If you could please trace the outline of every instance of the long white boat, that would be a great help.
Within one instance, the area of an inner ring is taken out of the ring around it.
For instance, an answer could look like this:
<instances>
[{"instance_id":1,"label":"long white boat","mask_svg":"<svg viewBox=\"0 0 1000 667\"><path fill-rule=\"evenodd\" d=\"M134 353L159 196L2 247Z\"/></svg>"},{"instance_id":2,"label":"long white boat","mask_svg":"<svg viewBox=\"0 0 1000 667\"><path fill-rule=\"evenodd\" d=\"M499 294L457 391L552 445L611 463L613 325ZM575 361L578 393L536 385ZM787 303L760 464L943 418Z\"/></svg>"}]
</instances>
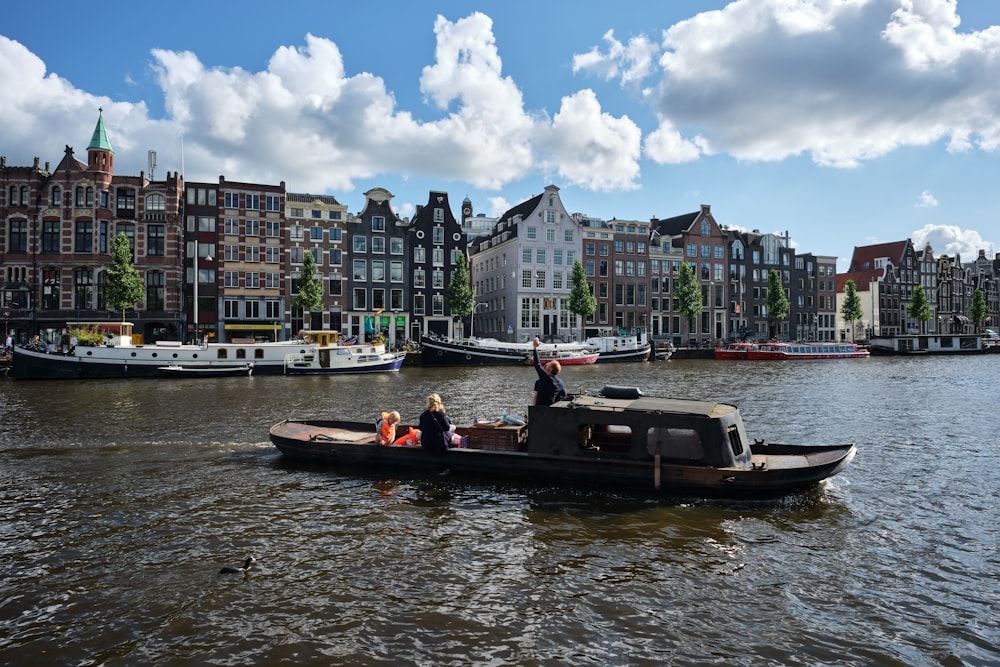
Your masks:
<instances>
[{"instance_id":1,"label":"long white boat","mask_svg":"<svg viewBox=\"0 0 1000 667\"><path fill-rule=\"evenodd\" d=\"M27 379L156 377L164 377L163 368L182 367L191 375L199 373L204 376L225 374L229 370L236 371L251 364L255 375L304 373L365 372L396 371L402 365L404 354L386 353L383 346L339 345L318 334L331 334L336 332L303 332L303 336L294 340L273 342L239 341L224 343L187 344L175 341L159 341L149 344L132 344L132 322L89 323L105 333L105 343L97 345L76 344L67 350L49 349L44 346L17 346L14 350L13 372L14 378Z\"/></svg>"},{"instance_id":2,"label":"long white boat","mask_svg":"<svg viewBox=\"0 0 1000 667\"><path fill-rule=\"evenodd\" d=\"M601 331L600 335L588 337L585 342L599 352L598 363L629 361L640 362L649 360L652 346L644 332L634 333L623 335L615 335L610 331Z\"/></svg>"}]
</instances>

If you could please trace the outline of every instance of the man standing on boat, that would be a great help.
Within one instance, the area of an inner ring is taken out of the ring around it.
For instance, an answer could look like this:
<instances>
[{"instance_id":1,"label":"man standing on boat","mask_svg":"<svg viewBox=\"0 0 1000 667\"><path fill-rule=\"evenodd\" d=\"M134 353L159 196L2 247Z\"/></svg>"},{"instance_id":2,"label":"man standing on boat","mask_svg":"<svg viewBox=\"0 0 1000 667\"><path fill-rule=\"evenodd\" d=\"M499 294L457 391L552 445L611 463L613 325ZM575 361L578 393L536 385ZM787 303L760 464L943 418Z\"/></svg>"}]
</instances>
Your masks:
<instances>
[{"instance_id":1,"label":"man standing on boat","mask_svg":"<svg viewBox=\"0 0 1000 667\"><path fill-rule=\"evenodd\" d=\"M567 394L564 383L558 376L562 365L556 360L550 361L543 367L540 361L538 351L540 344L540 339L536 336L533 341L533 364L539 379L535 382L535 404L547 406L565 398Z\"/></svg>"}]
</instances>

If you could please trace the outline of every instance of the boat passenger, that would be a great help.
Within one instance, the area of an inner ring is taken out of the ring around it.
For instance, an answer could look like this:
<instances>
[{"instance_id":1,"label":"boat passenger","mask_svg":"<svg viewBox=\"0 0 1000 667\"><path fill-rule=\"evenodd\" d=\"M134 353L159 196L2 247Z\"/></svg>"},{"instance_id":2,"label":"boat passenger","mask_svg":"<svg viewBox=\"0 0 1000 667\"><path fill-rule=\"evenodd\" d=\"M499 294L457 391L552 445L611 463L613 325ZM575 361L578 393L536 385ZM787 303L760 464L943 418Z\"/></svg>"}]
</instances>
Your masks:
<instances>
[{"instance_id":1,"label":"boat passenger","mask_svg":"<svg viewBox=\"0 0 1000 667\"><path fill-rule=\"evenodd\" d=\"M426 400L426 408L419 418L419 425L421 433L420 443L422 448L433 454L442 454L446 452L450 444L452 425L438 394L430 394Z\"/></svg>"},{"instance_id":2,"label":"boat passenger","mask_svg":"<svg viewBox=\"0 0 1000 667\"><path fill-rule=\"evenodd\" d=\"M535 384L535 405L548 406L567 397L566 387L558 375L561 370L561 364L556 360L549 361L543 368L539 358L538 351L540 340L536 335L533 342L533 364L538 375L538 379Z\"/></svg>"},{"instance_id":3,"label":"boat passenger","mask_svg":"<svg viewBox=\"0 0 1000 667\"><path fill-rule=\"evenodd\" d=\"M376 439L379 445L393 445L396 439L396 428L400 421L401 417L398 411L392 411L388 412L382 412Z\"/></svg>"}]
</instances>

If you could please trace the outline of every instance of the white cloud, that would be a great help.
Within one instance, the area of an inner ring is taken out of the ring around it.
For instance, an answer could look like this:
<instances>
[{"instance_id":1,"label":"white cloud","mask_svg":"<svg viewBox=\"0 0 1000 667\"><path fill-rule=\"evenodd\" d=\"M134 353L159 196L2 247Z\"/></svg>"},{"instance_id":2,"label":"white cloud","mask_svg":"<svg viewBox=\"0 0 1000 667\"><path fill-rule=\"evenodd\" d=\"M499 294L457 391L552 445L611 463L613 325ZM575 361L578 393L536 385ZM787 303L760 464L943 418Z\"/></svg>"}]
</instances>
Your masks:
<instances>
[{"instance_id":1,"label":"white cloud","mask_svg":"<svg viewBox=\"0 0 1000 667\"><path fill-rule=\"evenodd\" d=\"M938 200L928 191L924 190L919 197L917 202L914 206L918 208L933 208L938 206L939 204Z\"/></svg>"},{"instance_id":2,"label":"white cloud","mask_svg":"<svg viewBox=\"0 0 1000 667\"><path fill-rule=\"evenodd\" d=\"M647 139L647 154L656 161L671 162L692 154L657 147L695 143L689 136L699 136L716 151L744 160L772 161L807 153L820 166L853 167L904 146L920 146L944 140L952 151L1000 148L1000 120L995 83L1000 75L1000 26L972 33L958 33L959 18L954 0L737 0L720 10L701 13L663 32L662 79L648 96L661 118L661 134L670 137L670 141Z\"/></svg>"},{"instance_id":3,"label":"white cloud","mask_svg":"<svg viewBox=\"0 0 1000 667\"><path fill-rule=\"evenodd\" d=\"M659 52L659 46L643 34L630 39L627 45L615 39L613 30L608 30L603 37L607 45L607 52L602 52L595 46L588 53L573 55L573 72L591 72L606 80L620 78L622 85L637 84L652 72L654 56Z\"/></svg>"},{"instance_id":4,"label":"white cloud","mask_svg":"<svg viewBox=\"0 0 1000 667\"><path fill-rule=\"evenodd\" d=\"M441 115L418 122L409 110L400 109L383 79L371 73L347 73L339 47L328 39L308 34L303 45L278 47L262 72L202 63L196 53L153 49L151 67L164 98L165 120L150 120L143 104L116 103L85 93L59 77L45 74L45 63L18 43L0 36L0 78L9 92L0 108L0 141L10 153L60 155L65 137L89 137L101 106L118 156L118 171L142 170L147 149L158 150L161 165L182 163L187 180L216 180L220 174L245 182L285 182L291 190L315 192L352 190L355 182L382 174L461 181L483 189L497 189L520 179L558 174L562 185L598 190L633 189L638 178L641 131L627 116L616 117L603 110L591 90L565 94L559 112L551 119L545 112L527 110L520 89L509 76L504 76L490 17L478 12L453 22L438 15L433 28L437 40L433 63L423 68L419 84L426 103ZM57 137L49 145L39 145L38 137Z\"/></svg>"},{"instance_id":5,"label":"white cloud","mask_svg":"<svg viewBox=\"0 0 1000 667\"><path fill-rule=\"evenodd\" d=\"M910 237L916 249L921 250L929 243L935 256L959 254L963 262L975 259L981 249L987 251L988 256L992 257L991 250L996 246L982 238L978 232L951 225L941 225L927 224L922 228L913 232Z\"/></svg>"}]
</instances>

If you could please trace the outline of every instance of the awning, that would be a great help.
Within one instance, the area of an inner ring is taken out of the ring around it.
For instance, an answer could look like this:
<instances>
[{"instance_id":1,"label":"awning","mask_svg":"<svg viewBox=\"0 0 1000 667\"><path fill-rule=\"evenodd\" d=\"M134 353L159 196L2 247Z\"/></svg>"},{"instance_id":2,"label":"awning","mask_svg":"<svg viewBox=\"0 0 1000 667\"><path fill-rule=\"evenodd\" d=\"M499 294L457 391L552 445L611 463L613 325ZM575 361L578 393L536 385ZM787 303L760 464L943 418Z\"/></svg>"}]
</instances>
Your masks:
<instances>
[{"instance_id":1,"label":"awning","mask_svg":"<svg viewBox=\"0 0 1000 667\"><path fill-rule=\"evenodd\" d=\"M223 326L224 330L241 330L264 331L273 331L277 329L281 329L281 324L250 324L228 323Z\"/></svg>"}]
</instances>

